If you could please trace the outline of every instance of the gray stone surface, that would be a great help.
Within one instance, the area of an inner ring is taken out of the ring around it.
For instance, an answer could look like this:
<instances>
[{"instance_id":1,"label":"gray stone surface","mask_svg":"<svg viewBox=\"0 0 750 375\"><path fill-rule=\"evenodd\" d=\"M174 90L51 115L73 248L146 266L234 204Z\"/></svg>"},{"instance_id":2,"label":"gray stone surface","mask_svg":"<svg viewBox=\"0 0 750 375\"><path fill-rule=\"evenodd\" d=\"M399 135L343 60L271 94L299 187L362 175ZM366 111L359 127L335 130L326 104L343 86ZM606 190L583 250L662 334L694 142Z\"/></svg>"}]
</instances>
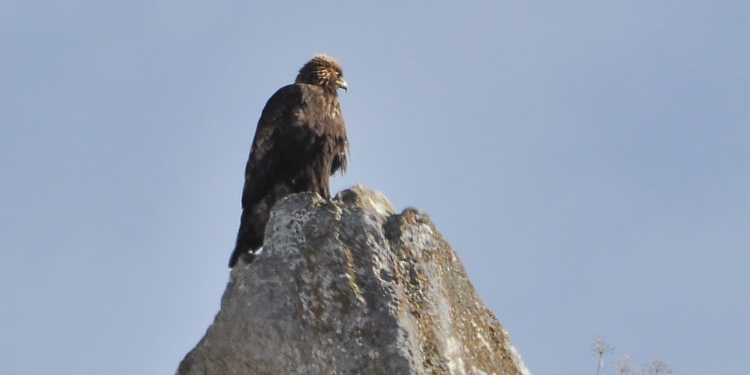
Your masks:
<instances>
[{"instance_id":1,"label":"gray stone surface","mask_svg":"<svg viewBox=\"0 0 750 375\"><path fill-rule=\"evenodd\" d=\"M503 374L530 374L509 340L507 332L477 296L456 254L425 215L411 208L396 215L387 199L380 193L357 186L338 194L331 203L311 194L299 194L288 197L276 204L267 228L264 251L250 264L240 264L233 269L216 318L196 347L186 355L176 371L178 375L218 374Z\"/></svg>"}]
</instances>

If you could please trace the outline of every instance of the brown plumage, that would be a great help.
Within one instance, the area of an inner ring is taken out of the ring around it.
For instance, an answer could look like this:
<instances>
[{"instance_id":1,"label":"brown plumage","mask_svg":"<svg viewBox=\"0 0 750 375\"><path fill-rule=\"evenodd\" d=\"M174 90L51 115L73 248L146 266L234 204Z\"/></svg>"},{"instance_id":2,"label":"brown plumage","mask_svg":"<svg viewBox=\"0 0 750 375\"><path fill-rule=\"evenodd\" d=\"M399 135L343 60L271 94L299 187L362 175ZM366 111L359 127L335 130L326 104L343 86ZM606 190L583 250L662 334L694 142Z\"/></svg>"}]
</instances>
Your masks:
<instances>
[{"instance_id":1,"label":"brown plumage","mask_svg":"<svg viewBox=\"0 0 750 375\"><path fill-rule=\"evenodd\" d=\"M339 103L337 89L348 89L339 62L325 55L316 55L301 68L294 83L283 87L273 94L266 104L260 117L246 167L242 203L243 210L235 248L229 262L229 267L233 267L241 257L249 263L254 259L256 250L263 245L264 233L271 209L277 201L291 194L308 191L317 193L325 198L330 199L329 177L337 171L346 172L348 145L345 125Z\"/></svg>"}]
</instances>

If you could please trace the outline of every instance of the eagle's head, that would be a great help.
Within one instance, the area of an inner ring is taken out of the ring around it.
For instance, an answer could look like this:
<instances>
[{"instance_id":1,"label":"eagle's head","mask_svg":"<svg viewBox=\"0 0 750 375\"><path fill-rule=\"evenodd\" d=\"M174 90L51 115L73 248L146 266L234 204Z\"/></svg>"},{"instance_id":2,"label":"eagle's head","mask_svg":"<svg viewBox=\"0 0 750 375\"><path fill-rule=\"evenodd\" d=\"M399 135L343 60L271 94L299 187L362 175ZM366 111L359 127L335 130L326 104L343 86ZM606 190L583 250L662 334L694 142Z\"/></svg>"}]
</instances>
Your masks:
<instances>
[{"instance_id":1,"label":"eagle's head","mask_svg":"<svg viewBox=\"0 0 750 375\"><path fill-rule=\"evenodd\" d=\"M343 71L339 63L334 59L326 55L316 55L300 69L299 73L295 81L297 83L309 84L321 86L334 92L339 88L347 90L347 84L343 77Z\"/></svg>"}]
</instances>

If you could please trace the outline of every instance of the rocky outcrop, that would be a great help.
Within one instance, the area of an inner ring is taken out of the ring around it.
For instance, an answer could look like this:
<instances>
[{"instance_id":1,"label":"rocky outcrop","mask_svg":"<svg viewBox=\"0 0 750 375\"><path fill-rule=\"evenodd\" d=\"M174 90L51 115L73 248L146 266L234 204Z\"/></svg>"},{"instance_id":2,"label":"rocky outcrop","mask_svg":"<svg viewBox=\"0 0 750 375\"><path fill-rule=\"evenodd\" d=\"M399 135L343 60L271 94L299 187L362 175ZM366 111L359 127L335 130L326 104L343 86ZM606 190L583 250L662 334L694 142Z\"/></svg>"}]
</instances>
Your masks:
<instances>
[{"instance_id":1,"label":"rocky outcrop","mask_svg":"<svg viewBox=\"0 0 750 375\"><path fill-rule=\"evenodd\" d=\"M288 374L530 374L511 344L505 330L477 296L456 254L438 232L427 216L411 208L397 214L382 194L358 186L342 192L329 202L311 194L296 194L276 203L267 228L264 251L251 264L238 264L233 270L217 316L198 345L185 356L176 373L180 375Z\"/></svg>"}]
</instances>

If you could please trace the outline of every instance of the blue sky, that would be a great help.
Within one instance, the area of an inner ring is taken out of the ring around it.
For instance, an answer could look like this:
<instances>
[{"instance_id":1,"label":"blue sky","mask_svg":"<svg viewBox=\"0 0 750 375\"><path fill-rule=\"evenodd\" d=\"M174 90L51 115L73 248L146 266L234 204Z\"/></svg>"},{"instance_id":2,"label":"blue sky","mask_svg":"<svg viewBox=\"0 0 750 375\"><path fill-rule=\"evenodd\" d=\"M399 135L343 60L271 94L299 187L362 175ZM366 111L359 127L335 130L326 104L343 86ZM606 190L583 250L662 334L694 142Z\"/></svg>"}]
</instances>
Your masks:
<instances>
[{"instance_id":1,"label":"blue sky","mask_svg":"<svg viewBox=\"0 0 750 375\"><path fill-rule=\"evenodd\" d=\"M750 276L750 22L750 3L743 1L642 1L496 2L362 5L345 2L255 4L225 1L101 2L3 1L0 5L0 216L0 362L7 373L42 374L170 374L212 321L228 278L226 265L237 230L244 168L258 115L270 94L293 80L297 70L315 53L327 53L341 61L350 90L341 99L352 145L348 175L332 179L335 192L358 183L383 192L399 210L411 205L427 213L457 251L481 297L506 328L533 374L593 373L597 362L588 347L598 333L621 354L633 354L636 365L660 358L678 374L750 373Z\"/></svg>"}]
</instances>

